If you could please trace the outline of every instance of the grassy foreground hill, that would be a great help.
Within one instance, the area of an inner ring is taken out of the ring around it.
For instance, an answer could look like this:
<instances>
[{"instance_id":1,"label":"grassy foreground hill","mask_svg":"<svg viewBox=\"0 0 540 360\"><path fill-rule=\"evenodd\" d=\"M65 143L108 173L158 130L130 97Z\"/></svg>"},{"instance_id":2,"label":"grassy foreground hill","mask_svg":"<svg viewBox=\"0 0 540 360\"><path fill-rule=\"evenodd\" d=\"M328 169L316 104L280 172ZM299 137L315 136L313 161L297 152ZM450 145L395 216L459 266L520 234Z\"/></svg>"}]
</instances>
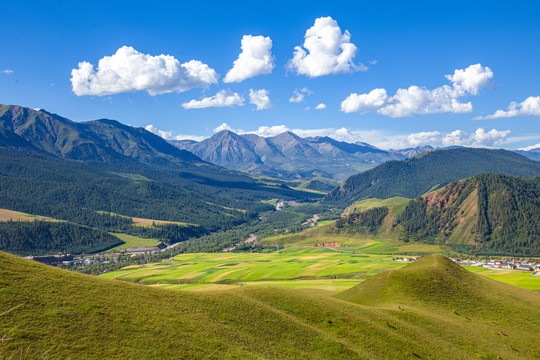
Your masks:
<instances>
[{"instance_id":1,"label":"grassy foreground hill","mask_svg":"<svg viewBox=\"0 0 540 360\"><path fill-rule=\"evenodd\" d=\"M428 151L409 159L401 161L390 161L380 165L375 168L351 177L325 197L324 201L346 207L350 205L355 201L371 198L385 199L398 196L408 198L415 198L427 192L444 186L454 181L489 172L515 176L531 177L540 175L540 163L526 158L511 151L467 148L453 148Z\"/></svg>"},{"instance_id":2,"label":"grassy foreground hill","mask_svg":"<svg viewBox=\"0 0 540 360\"><path fill-rule=\"evenodd\" d=\"M440 255L431 255L400 270L380 274L337 297L329 293L271 288L240 288L234 291L193 293L161 289L96 278L61 270L0 253L0 358L135 358L144 359L167 358L232 358L389 359L412 358L435 359L497 359L532 359L540 357L540 344L536 341L540 326L538 294L470 274Z\"/></svg>"}]
</instances>

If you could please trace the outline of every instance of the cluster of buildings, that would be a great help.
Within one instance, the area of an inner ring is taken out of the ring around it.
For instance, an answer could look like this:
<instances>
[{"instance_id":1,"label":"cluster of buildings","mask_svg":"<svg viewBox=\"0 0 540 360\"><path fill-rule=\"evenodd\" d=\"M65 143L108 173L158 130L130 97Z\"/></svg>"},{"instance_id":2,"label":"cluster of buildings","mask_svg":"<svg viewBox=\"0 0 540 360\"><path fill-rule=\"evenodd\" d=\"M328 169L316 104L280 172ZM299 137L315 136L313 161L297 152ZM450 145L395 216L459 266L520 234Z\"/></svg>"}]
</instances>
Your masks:
<instances>
[{"instance_id":1,"label":"cluster of buildings","mask_svg":"<svg viewBox=\"0 0 540 360\"><path fill-rule=\"evenodd\" d=\"M464 266L481 267L492 269L500 269L511 270L528 271L538 273L540 273L540 262L535 260L530 259L520 260L515 259L497 260L490 259L488 260L472 260L468 259L464 260L452 259L453 260Z\"/></svg>"},{"instance_id":2,"label":"cluster of buildings","mask_svg":"<svg viewBox=\"0 0 540 360\"><path fill-rule=\"evenodd\" d=\"M300 205L299 202L292 200L293 201L288 201L281 199L276 202L275 210L278 211L282 209L283 207L288 206L296 206Z\"/></svg>"},{"instance_id":3,"label":"cluster of buildings","mask_svg":"<svg viewBox=\"0 0 540 360\"><path fill-rule=\"evenodd\" d=\"M43 263L48 265L57 266L64 263L69 263L73 261L73 256L70 254L56 254L58 255L36 256L27 256L23 258L27 259L32 260Z\"/></svg>"},{"instance_id":4,"label":"cluster of buildings","mask_svg":"<svg viewBox=\"0 0 540 360\"><path fill-rule=\"evenodd\" d=\"M157 244L159 245L148 247L136 247L124 249L115 252L95 254L89 254L85 256L74 256L71 254L58 254L42 256L27 256L24 258L31 260L54 266L67 265L86 266L98 262L108 263L111 261L115 261L114 255L130 255L132 256L146 254L144 253L151 254L162 251L168 247L164 243ZM110 255L105 257L105 259L101 259L100 255Z\"/></svg>"},{"instance_id":5,"label":"cluster of buildings","mask_svg":"<svg viewBox=\"0 0 540 360\"><path fill-rule=\"evenodd\" d=\"M316 247L336 248L341 247L341 244L337 242L323 242L325 243L320 243L316 244Z\"/></svg>"},{"instance_id":6,"label":"cluster of buildings","mask_svg":"<svg viewBox=\"0 0 540 360\"><path fill-rule=\"evenodd\" d=\"M407 262L412 262L417 260L421 258L420 256L414 256L412 257L395 258L391 259L394 261Z\"/></svg>"}]
</instances>

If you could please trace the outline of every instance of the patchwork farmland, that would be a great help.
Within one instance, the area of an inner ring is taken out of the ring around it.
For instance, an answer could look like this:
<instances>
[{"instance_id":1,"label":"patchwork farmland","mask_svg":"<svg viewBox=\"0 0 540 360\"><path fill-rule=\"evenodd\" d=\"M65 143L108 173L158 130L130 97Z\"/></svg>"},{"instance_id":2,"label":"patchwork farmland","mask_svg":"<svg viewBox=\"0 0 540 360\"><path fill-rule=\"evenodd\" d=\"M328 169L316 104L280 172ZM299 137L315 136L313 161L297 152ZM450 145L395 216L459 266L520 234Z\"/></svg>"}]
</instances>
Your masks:
<instances>
[{"instance_id":1,"label":"patchwork farmland","mask_svg":"<svg viewBox=\"0 0 540 360\"><path fill-rule=\"evenodd\" d=\"M386 255L359 253L323 248L285 248L278 252L260 253L207 253L179 255L170 260L152 264L129 266L119 271L104 274L100 277L165 288L196 291L205 290L226 290L241 287L266 286L333 291L344 291L358 284L371 276L387 270L394 270L405 266L406 262L392 260L394 255ZM540 278L526 272L508 271L492 271L482 268L464 267L472 272L530 290L540 290Z\"/></svg>"},{"instance_id":2,"label":"patchwork farmland","mask_svg":"<svg viewBox=\"0 0 540 360\"><path fill-rule=\"evenodd\" d=\"M380 255L344 253L329 249L315 249L287 248L279 252L242 254L238 253L218 253L188 254L175 256L171 261L126 268L120 271L104 274L102 277L156 286L187 290L206 289L227 289L240 286L282 286L294 288L312 288L336 291L344 290L357 284L367 277L389 269L396 269L405 265L400 262L393 261L390 255Z\"/></svg>"}]
</instances>

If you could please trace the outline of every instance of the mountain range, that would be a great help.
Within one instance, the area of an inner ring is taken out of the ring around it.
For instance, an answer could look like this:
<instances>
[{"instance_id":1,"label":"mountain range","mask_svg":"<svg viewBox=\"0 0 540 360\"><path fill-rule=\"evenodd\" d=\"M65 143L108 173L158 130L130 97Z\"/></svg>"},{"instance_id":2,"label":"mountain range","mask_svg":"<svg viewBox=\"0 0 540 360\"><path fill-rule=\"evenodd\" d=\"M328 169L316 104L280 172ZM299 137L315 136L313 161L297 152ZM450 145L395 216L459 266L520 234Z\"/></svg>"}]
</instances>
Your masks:
<instances>
[{"instance_id":1,"label":"mountain range","mask_svg":"<svg viewBox=\"0 0 540 360\"><path fill-rule=\"evenodd\" d=\"M521 155L529 158L536 161L540 161L540 147L536 147L529 150L516 150L515 152Z\"/></svg>"},{"instance_id":2,"label":"mountain range","mask_svg":"<svg viewBox=\"0 0 540 360\"><path fill-rule=\"evenodd\" d=\"M252 172L268 176L289 179L320 178L344 180L351 176L370 169L387 161L407 159L433 149L430 145L419 146L414 148L383 150L362 142L350 143L335 140L329 137L312 137L302 138L290 131L271 137L263 137L253 134L236 134L225 129L200 142L189 140L166 140L144 129L124 125L115 120L103 119L85 122L75 122L42 109L36 110L16 105L0 105L0 145L30 149L68 159L98 163L142 164L166 168L207 170L211 172L227 173L211 164L234 170ZM516 150L519 154L534 160L540 160L540 149L535 149L528 151Z\"/></svg>"},{"instance_id":3,"label":"mountain range","mask_svg":"<svg viewBox=\"0 0 540 360\"><path fill-rule=\"evenodd\" d=\"M321 198L322 194L292 189L282 182L270 179L260 181L249 175L205 162L190 152L178 149L161 138L143 129L126 126L112 120L101 120L79 123L42 110L38 111L18 106L0 106L0 209L47 217L54 221L65 221L61 224L52 222L38 225L28 222L15 224L0 222L0 248L20 254L36 254L64 251L76 253L103 250L117 243L108 233L120 233L158 238L171 243L204 234L228 229L251 221L263 212L273 211L274 206L263 202L273 198L301 201ZM178 226L154 226L151 231L134 225L131 217L177 222Z\"/></svg>"},{"instance_id":4,"label":"mountain range","mask_svg":"<svg viewBox=\"0 0 540 360\"><path fill-rule=\"evenodd\" d=\"M291 179L300 178L322 177L332 179L343 180L352 175L366 170L386 161L393 160L400 160L432 148L426 147L415 149L407 149L402 152L398 151L385 151L365 143L349 143L335 140L328 137L312 137L302 138L291 132L287 132L271 137L263 137L253 134L245 134L239 135L228 130L223 130L200 142L188 141L169 141L178 148L190 151L202 159L211 163L228 168L243 171L256 172L264 175Z\"/></svg>"},{"instance_id":5,"label":"mountain range","mask_svg":"<svg viewBox=\"0 0 540 360\"><path fill-rule=\"evenodd\" d=\"M35 110L15 105L0 105L0 145L24 148L47 153L54 156L75 160L106 163L133 162L177 168L211 166L187 151L181 150L171 145L158 136L143 129L124 125L115 120L103 119L86 122L75 122L55 114L50 113L45 110Z\"/></svg>"},{"instance_id":6,"label":"mountain range","mask_svg":"<svg viewBox=\"0 0 540 360\"><path fill-rule=\"evenodd\" d=\"M269 176L287 179L297 179L317 177L342 181L353 175L373 168L387 161L409 159L426 151L435 150L432 146L424 145L411 148L383 150L369 144L362 142L351 143L335 140L329 137L309 137L303 138L291 132L286 132L270 137L262 137L255 134L237 134L228 130L222 130L211 137L199 142L191 140L169 140L170 143L181 149L190 151L205 161L227 168L242 171L254 172ZM540 160L540 149L534 149L529 151L518 150L514 152L536 161Z\"/></svg>"}]
</instances>

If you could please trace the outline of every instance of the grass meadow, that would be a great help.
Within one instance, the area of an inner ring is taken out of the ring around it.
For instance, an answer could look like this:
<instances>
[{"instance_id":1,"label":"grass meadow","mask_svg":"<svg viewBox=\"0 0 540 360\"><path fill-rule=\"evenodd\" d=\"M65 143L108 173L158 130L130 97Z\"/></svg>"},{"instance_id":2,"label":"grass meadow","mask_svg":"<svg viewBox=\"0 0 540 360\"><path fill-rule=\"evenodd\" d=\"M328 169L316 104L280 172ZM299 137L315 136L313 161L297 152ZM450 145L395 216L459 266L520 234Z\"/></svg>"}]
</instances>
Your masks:
<instances>
[{"instance_id":1,"label":"grass meadow","mask_svg":"<svg viewBox=\"0 0 540 360\"><path fill-rule=\"evenodd\" d=\"M36 215L28 214L11 210L5 209L0 209L0 222L15 221L49 221L53 222L62 221L47 217Z\"/></svg>"},{"instance_id":2,"label":"grass meadow","mask_svg":"<svg viewBox=\"0 0 540 360\"><path fill-rule=\"evenodd\" d=\"M108 251L116 251L130 248L139 247L147 247L156 246L162 242L156 239L146 238L139 237L121 233L110 233L125 242L123 244L114 248Z\"/></svg>"},{"instance_id":3,"label":"grass meadow","mask_svg":"<svg viewBox=\"0 0 540 360\"><path fill-rule=\"evenodd\" d=\"M540 346L537 340L540 331L538 294L471 273L441 256L432 255L406 266L370 276L363 282L341 293L270 286L238 286L228 291L175 291L79 274L33 262L0 252L0 349L0 359L78 358L93 359L155 359L168 358L249 359L497 359L539 359ZM322 249L293 249L277 254L191 254L192 258L177 257L174 264L158 264L125 272L141 270L138 276L149 276L141 272L164 270L175 276L219 276L218 272L205 271L204 261L231 267L251 256L253 262L263 265L279 258L272 268L261 266L262 274L244 274L249 279L263 278L270 272L292 276L299 270L285 267L294 260L321 262L334 259L348 267L345 255ZM392 263L375 255L358 258L357 268L378 272L380 267ZM180 273L181 266L193 266L193 271L207 274ZM226 284L213 283L217 288Z\"/></svg>"}]
</instances>

